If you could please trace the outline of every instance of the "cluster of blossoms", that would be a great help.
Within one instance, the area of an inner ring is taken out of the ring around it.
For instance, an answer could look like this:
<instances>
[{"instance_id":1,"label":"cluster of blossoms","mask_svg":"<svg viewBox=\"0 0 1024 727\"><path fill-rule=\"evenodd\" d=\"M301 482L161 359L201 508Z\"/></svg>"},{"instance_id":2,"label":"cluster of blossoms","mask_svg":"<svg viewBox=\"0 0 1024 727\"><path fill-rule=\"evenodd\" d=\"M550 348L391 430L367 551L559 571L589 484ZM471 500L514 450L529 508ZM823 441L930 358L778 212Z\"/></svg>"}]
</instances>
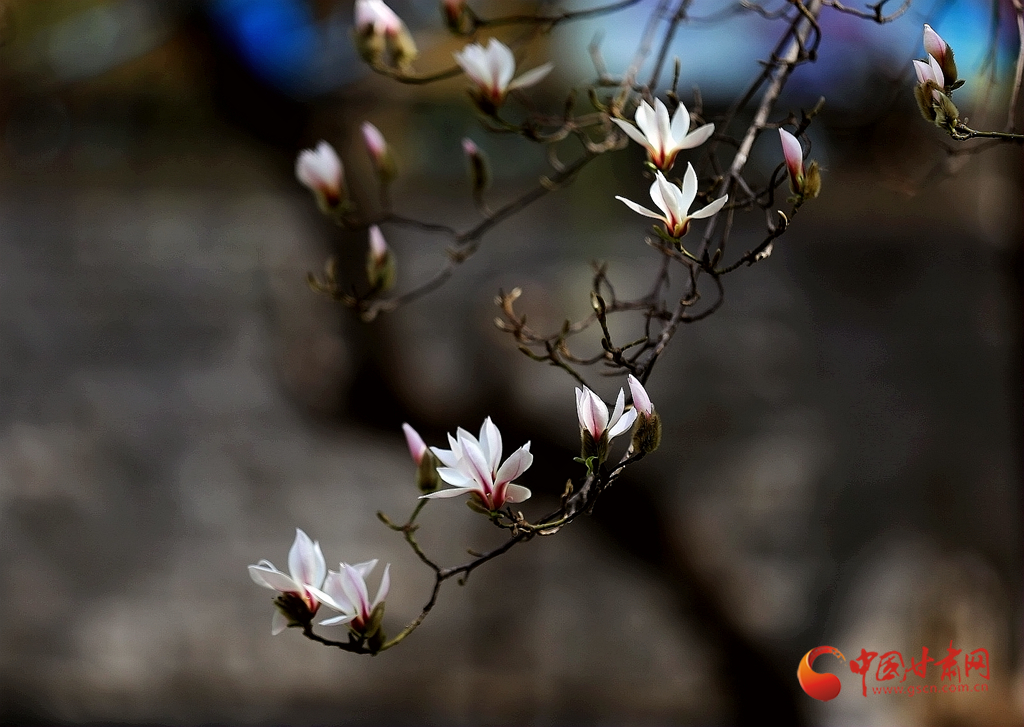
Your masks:
<instances>
[{"instance_id":1,"label":"cluster of blossoms","mask_svg":"<svg viewBox=\"0 0 1024 727\"><path fill-rule=\"evenodd\" d=\"M341 563L338 571L328 571L321 547L299 528L289 554L287 575L265 559L248 567L251 578L258 585L278 592L271 632L276 635L291 625L307 631L322 604L341 614L321 621L320 625L347 625L353 636L374 651L384 645L384 633L381 627L385 601L390 588L390 564L386 565L376 595L371 601L366 580L379 561L373 560L356 564ZM476 436L461 428L448 437L449 449L428 447L420 435L408 424L402 425L410 453L417 466L417 487L424 493L419 499L450 498L468 494L471 508L489 514L532 497L530 489L514 483L534 462L528 441L502 462L503 441L499 429L488 416ZM627 410L622 389L611 411L590 388L575 389L583 456L590 472L607 458L610 440L630 430L637 423L630 448L640 456L655 450L660 442L661 423L642 384L632 375L628 378L634 406ZM440 480L453 487L438 490Z\"/></svg>"},{"instance_id":2,"label":"cluster of blossoms","mask_svg":"<svg viewBox=\"0 0 1024 727\"><path fill-rule=\"evenodd\" d=\"M963 85L963 81L959 80L953 52L946 42L927 24L924 24L923 43L927 56L927 60L914 60L913 63L919 84L915 88L915 97L924 118L947 130L953 130L959 119L959 112L950 97L953 91Z\"/></svg>"},{"instance_id":3,"label":"cluster of blossoms","mask_svg":"<svg viewBox=\"0 0 1024 727\"><path fill-rule=\"evenodd\" d=\"M321 621L321 625L348 624L353 634L362 639L383 639L380 625L384 609L384 602L390 587L389 565L386 566L375 599L369 600L366 579L377 564L377 560L351 565L342 562L338 571L328 571L319 543L312 541L304 531L298 529L288 557L289 575L280 571L267 559L248 567L251 578L256 584L281 593L275 600L276 609L272 621L272 634L277 635L290 625L307 629L322 604L343 614Z\"/></svg>"}]
</instances>

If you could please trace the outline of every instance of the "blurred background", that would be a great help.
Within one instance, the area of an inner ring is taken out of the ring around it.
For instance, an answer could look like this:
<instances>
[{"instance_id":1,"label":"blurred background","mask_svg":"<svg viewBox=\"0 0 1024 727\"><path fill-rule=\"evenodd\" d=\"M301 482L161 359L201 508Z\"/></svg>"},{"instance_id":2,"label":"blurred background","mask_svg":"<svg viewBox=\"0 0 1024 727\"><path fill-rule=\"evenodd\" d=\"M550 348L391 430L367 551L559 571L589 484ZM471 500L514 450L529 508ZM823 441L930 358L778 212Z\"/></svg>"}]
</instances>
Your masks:
<instances>
[{"instance_id":1,"label":"blurred background","mask_svg":"<svg viewBox=\"0 0 1024 727\"><path fill-rule=\"evenodd\" d=\"M492 324L496 291L522 286L521 308L542 331L587 312L592 259L606 260L621 294L643 289L658 258L642 241L648 226L612 196L647 201L637 146L601 158L566 188L498 228L441 291L370 325L308 290L303 277L332 254L358 279L367 241L325 221L293 176L295 153L326 138L341 152L354 198L374 210L377 184L358 133L364 119L379 125L397 155L396 211L467 228L476 220L459 141L467 134L492 157L495 205L526 191L546 169L541 148L483 132L458 80L410 88L367 74L350 46L351 3L325 0L27 1L0 4L0 473L0 724L745 724L1008 725L1024 723L1021 503L1021 147L950 157L914 105L910 59L921 56L921 23L930 22L955 50L965 86L956 100L975 128L1003 129L1017 40L1008 2L917 2L901 20L884 27L825 11L819 63L798 69L773 118L828 99L810 134L825 186L765 262L726 277L726 305L712 318L681 330L648 386L666 425L662 450L631 470L588 517L553 538L527 544L444 590L435 613L401 647L370 660L324 648L290 632L270 637L271 595L251 583L244 566L266 557L282 568L297 526L321 542L330 565L376 558L393 564L386 627L393 633L419 612L433 579L374 512L404 518L415 504L414 471L398 427L408 420L434 445L459 425L474 430L490 414L512 449L530 438L538 461L521 481L536 493L523 511L537 517L555 503L579 449L571 379L524 358ZM800 691L793 672L811 647L941 654L950 640L965 652L988 648L992 670L988 693L864 697L845 664L819 666L840 673L845 689L835 701L818 704ZM697 1L676 45L684 101L699 83L709 118L724 111L752 76L784 25L749 13L719 16L725 3ZM654 3L647 1L623 14L560 28L530 44L522 68L553 59L558 70L535 93L536 104L558 111L567 90L593 78L585 48L598 32L610 71L624 67ZM446 564L498 543L501 535L457 501L438 501L425 510L420 542ZM447 36L434 2L394 2L421 46L420 70L443 68L465 41ZM443 260L444 239L386 226L403 289L428 276ZM765 180L782 157L770 133L755 146L750 177ZM755 214L733 234L732 255L760 240ZM482 14L530 10L534 4L476 3ZM624 381L593 378L609 400Z\"/></svg>"}]
</instances>

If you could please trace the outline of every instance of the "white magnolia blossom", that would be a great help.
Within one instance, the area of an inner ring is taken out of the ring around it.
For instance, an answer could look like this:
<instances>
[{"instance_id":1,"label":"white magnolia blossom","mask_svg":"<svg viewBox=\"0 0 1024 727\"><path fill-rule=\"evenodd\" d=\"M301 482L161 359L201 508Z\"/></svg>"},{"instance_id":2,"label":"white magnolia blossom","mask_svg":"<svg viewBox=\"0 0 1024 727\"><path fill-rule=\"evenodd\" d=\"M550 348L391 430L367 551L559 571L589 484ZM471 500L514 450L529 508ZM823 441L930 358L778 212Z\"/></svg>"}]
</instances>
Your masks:
<instances>
[{"instance_id":1,"label":"white magnolia blossom","mask_svg":"<svg viewBox=\"0 0 1024 727\"><path fill-rule=\"evenodd\" d=\"M553 64L546 63L521 75L513 80L516 68L515 60L511 50L505 44L491 37L486 48L478 43L471 43L453 56L476 87L475 92L479 100L494 108L499 107L509 91L534 85L543 79L553 69Z\"/></svg>"},{"instance_id":2,"label":"white magnolia blossom","mask_svg":"<svg viewBox=\"0 0 1024 727\"><path fill-rule=\"evenodd\" d=\"M636 126L617 118L612 119L627 135L646 149L651 163L663 171L668 171L673 165L679 151L694 148L704 143L714 132L714 124L706 124L690 132L690 115L681 102L670 120L667 108L660 99L655 99L653 107L642 100L635 113Z\"/></svg>"},{"instance_id":3,"label":"white magnolia blossom","mask_svg":"<svg viewBox=\"0 0 1024 727\"><path fill-rule=\"evenodd\" d=\"M352 565L341 563L339 572L329 571L319 596L323 604L339 612L343 615L323 620L320 625L349 624L353 630L362 633L371 623L374 611L387 597L390 587L390 564L386 565L375 598L371 601L366 583L366 579L379 561L375 559L367 562Z\"/></svg>"},{"instance_id":4,"label":"white magnolia blossom","mask_svg":"<svg viewBox=\"0 0 1024 727\"><path fill-rule=\"evenodd\" d=\"M320 141L316 148L303 150L297 157L295 171L298 181L313 192L322 209L327 210L336 206L343 197L344 174L342 162L333 147L327 141Z\"/></svg>"},{"instance_id":5,"label":"white magnolia blossom","mask_svg":"<svg viewBox=\"0 0 1024 727\"><path fill-rule=\"evenodd\" d=\"M483 423L478 439L462 428L458 428L456 437L448 436L451 449L445 450L432 446L431 451L444 466L437 468L438 476L453 487L423 495L422 498L450 498L465 494L473 495L487 510L498 510L508 503L522 502L531 496L530 489L511 483L529 468L533 461L529 442L515 451L502 464L502 439L499 431L488 416Z\"/></svg>"},{"instance_id":6,"label":"white magnolia blossom","mask_svg":"<svg viewBox=\"0 0 1024 727\"><path fill-rule=\"evenodd\" d=\"M640 415L651 417L654 413L654 406L644 387L636 377L630 374L627 379L631 392L634 409Z\"/></svg>"},{"instance_id":7,"label":"white magnolia blossom","mask_svg":"<svg viewBox=\"0 0 1024 727\"><path fill-rule=\"evenodd\" d=\"M614 409L610 411L601 398L588 388L575 388L578 419L581 430L589 434L595 442L600 442L607 431L607 439L610 440L628 431L632 427L637 415L636 409L625 410L624 391L620 388Z\"/></svg>"},{"instance_id":8,"label":"white magnolia blossom","mask_svg":"<svg viewBox=\"0 0 1024 727\"><path fill-rule=\"evenodd\" d=\"M288 561L290 575L283 573L267 560L260 560L257 564L248 566L251 578L257 585L284 593L294 594L301 598L311 614L316 612L320 604L319 589L324 582L327 571L325 560L318 542L313 542L303 530L297 528L295 539L289 552ZM287 627L288 619L279 610L275 610L272 622L272 634L277 635Z\"/></svg>"},{"instance_id":9,"label":"white magnolia blossom","mask_svg":"<svg viewBox=\"0 0 1024 727\"><path fill-rule=\"evenodd\" d=\"M710 217L718 212L728 200L728 195L719 198L705 207L690 213L689 209L696 197L698 185L696 174L691 164L687 162L687 168L679 188L669 181L660 171L656 172L656 178L650 189L650 195L656 206L661 210L662 214L657 213L621 196L615 196L638 214L663 221L667 232L672 238L680 238L686 234L691 220Z\"/></svg>"}]
</instances>

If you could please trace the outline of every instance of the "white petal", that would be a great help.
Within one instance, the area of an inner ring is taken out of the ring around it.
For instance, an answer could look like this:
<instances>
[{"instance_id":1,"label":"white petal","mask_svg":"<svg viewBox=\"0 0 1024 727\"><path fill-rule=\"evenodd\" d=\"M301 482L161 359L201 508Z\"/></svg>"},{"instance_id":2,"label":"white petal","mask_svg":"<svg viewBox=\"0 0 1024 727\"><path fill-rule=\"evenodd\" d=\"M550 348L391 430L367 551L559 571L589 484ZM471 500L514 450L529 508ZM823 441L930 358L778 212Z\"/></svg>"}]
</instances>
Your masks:
<instances>
[{"instance_id":1,"label":"white petal","mask_svg":"<svg viewBox=\"0 0 1024 727\"><path fill-rule=\"evenodd\" d=\"M378 562L377 558L369 561L349 566L353 568L363 577L364 581L366 579L375 567Z\"/></svg>"},{"instance_id":2,"label":"white petal","mask_svg":"<svg viewBox=\"0 0 1024 727\"><path fill-rule=\"evenodd\" d=\"M628 409L609 432L609 439L616 437L630 429L635 421L637 414L635 409Z\"/></svg>"},{"instance_id":3,"label":"white petal","mask_svg":"<svg viewBox=\"0 0 1024 727\"><path fill-rule=\"evenodd\" d=\"M663 211L664 215L663 219L667 221L673 217L673 210L671 204L671 191L666 191L666 187L671 188L672 186L660 171L656 173L655 179L650 188L649 193L656 206Z\"/></svg>"},{"instance_id":4,"label":"white petal","mask_svg":"<svg viewBox=\"0 0 1024 727\"><path fill-rule=\"evenodd\" d=\"M386 564L377 594L371 606L371 610L385 600L389 592L390 586L390 564Z\"/></svg>"},{"instance_id":5,"label":"white petal","mask_svg":"<svg viewBox=\"0 0 1024 727\"><path fill-rule=\"evenodd\" d=\"M431 447L430 449L440 462L446 466L452 468L456 467L458 458L452 450L446 450L435 447Z\"/></svg>"},{"instance_id":6,"label":"white petal","mask_svg":"<svg viewBox=\"0 0 1024 727\"><path fill-rule=\"evenodd\" d=\"M665 216L652 211L632 201L620 196L615 196L616 199L621 201L634 211L644 216L664 221L666 221Z\"/></svg>"},{"instance_id":7,"label":"white petal","mask_svg":"<svg viewBox=\"0 0 1024 727\"><path fill-rule=\"evenodd\" d=\"M427 450L426 445L422 438L414 428L407 423L403 423L402 427L410 454L415 462L419 464Z\"/></svg>"},{"instance_id":8,"label":"white petal","mask_svg":"<svg viewBox=\"0 0 1024 727\"><path fill-rule=\"evenodd\" d=\"M701 145L713 135L715 128L714 124L706 124L688 134L677 143L677 149L690 149Z\"/></svg>"},{"instance_id":9,"label":"white petal","mask_svg":"<svg viewBox=\"0 0 1024 727\"><path fill-rule=\"evenodd\" d=\"M608 424L608 411L603 401L593 392L588 388L584 388L579 414L580 424L596 439L604 432Z\"/></svg>"},{"instance_id":10,"label":"white petal","mask_svg":"<svg viewBox=\"0 0 1024 727\"><path fill-rule=\"evenodd\" d=\"M476 487L458 487L456 488L438 490L434 492L420 496L418 499L444 499L453 498L467 493L476 492L480 489Z\"/></svg>"},{"instance_id":11,"label":"white petal","mask_svg":"<svg viewBox=\"0 0 1024 727\"><path fill-rule=\"evenodd\" d=\"M505 497L506 502L513 503L517 503L522 502L530 498L532 494L528 488L515 484L508 484L506 488Z\"/></svg>"},{"instance_id":12,"label":"white petal","mask_svg":"<svg viewBox=\"0 0 1024 727\"><path fill-rule=\"evenodd\" d=\"M613 411L609 419L609 425L614 428L615 425L619 420L623 413L625 405L624 402L624 391L620 388Z\"/></svg>"},{"instance_id":13,"label":"white petal","mask_svg":"<svg viewBox=\"0 0 1024 727\"><path fill-rule=\"evenodd\" d=\"M941 67L936 59L929 55L928 59L929 65L933 79L940 88L945 86L944 74Z\"/></svg>"},{"instance_id":14,"label":"white petal","mask_svg":"<svg viewBox=\"0 0 1024 727\"><path fill-rule=\"evenodd\" d=\"M690 124L690 115L684 104L680 103L675 112L672 118L671 127L671 136L677 147L682 140L686 137Z\"/></svg>"},{"instance_id":15,"label":"white petal","mask_svg":"<svg viewBox=\"0 0 1024 727\"><path fill-rule=\"evenodd\" d=\"M497 427L493 423L489 416L484 421L480 431L480 440L481 448L485 455L489 468L492 473L496 470L501 459L503 446L500 432Z\"/></svg>"},{"instance_id":16,"label":"white petal","mask_svg":"<svg viewBox=\"0 0 1024 727\"><path fill-rule=\"evenodd\" d=\"M355 618L355 614L351 614L349 615L342 615L324 620L319 622L320 625L325 626L339 625L347 623L351 621Z\"/></svg>"},{"instance_id":17,"label":"white petal","mask_svg":"<svg viewBox=\"0 0 1024 727\"><path fill-rule=\"evenodd\" d=\"M346 594L342 582L342 576L341 572L330 571L325 580L322 591L317 589L310 589L311 593L322 603L335 610L345 613L353 613L355 608Z\"/></svg>"},{"instance_id":18,"label":"white petal","mask_svg":"<svg viewBox=\"0 0 1024 727\"><path fill-rule=\"evenodd\" d=\"M645 101L641 101L634 117L638 127L648 141L650 146L659 148L662 146L660 142L658 131L655 110Z\"/></svg>"},{"instance_id":19,"label":"white petal","mask_svg":"<svg viewBox=\"0 0 1024 727\"><path fill-rule=\"evenodd\" d=\"M440 478L447 483L456 487L468 487L473 488L477 486L473 478L461 472L457 469L449 468L437 468L437 472Z\"/></svg>"},{"instance_id":20,"label":"white petal","mask_svg":"<svg viewBox=\"0 0 1024 727\"><path fill-rule=\"evenodd\" d=\"M326 572L326 565L324 557L318 543L314 543L304 531L297 529L295 539L289 553L289 569L293 580L301 584L309 584L319 587L323 582Z\"/></svg>"},{"instance_id":21,"label":"white petal","mask_svg":"<svg viewBox=\"0 0 1024 727\"><path fill-rule=\"evenodd\" d=\"M629 137L649 151L652 151L652 148L646 137L633 125L620 119L613 118L610 120L620 127Z\"/></svg>"},{"instance_id":22,"label":"white petal","mask_svg":"<svg viewBox=\"0 0 1024 727\"><path fill-rule=\"evenodd\" d=\"M521 75L507 85L510 90L529 87L538 83L552 71L554 67L553 63L548 62Z\"/></svg>"},{"instance_id":23,"label":"white petal","mask_svg":"<svg viewBox=\"0 0 1024 727\"><path fill-rule=\"evenodd\" d=\"M658 132L658 146L662 151L672 144L672 137L671 124L667 108L663 102L659 99L655 99L655 110Z\"/></svg>"},{"instance_id":24,"label":"white petal","mask_svg":"<svg viewBox=\"0 0 1024 727\"><path fill-rule=\"evenodd\" d=\"M460 462L461 470L472 476L475 481L488 492L493 485L493 478L490 467L481 447L476 442L464 442L464 457Z\"/></svg>"},{"instance_id":25,"label":"white petal","mask_svg":"<svg viewBox=\"0 0 1024 727\"><path fill-rule=\"evenodd\" d=\"M726 195L714 201L705 207L690 214L690 218L697 219L706 218L715 214L724 206L728 199L728 195Z\"/></svg>"},{"instance_id":26,"label":"white petal","mask_svg":"<svg viewBox=\"0 0 1024 727\"><path fill-rule=\"evenodd\" d=\"M293 579L272 567L269 568L261 565L250 565L248 568L252 580L259 585L282 592L301 593L303 589L300 584L296 583Z\"/></svg>"},{"instance_id":27,"label":"white petal","mask_svg":"<svg viewBox=\"0 0 1024 727\"><path fill-rule=\"evenodd\" d=\"M803 174L803 153L801 145L798 139L792 134L784 129L780 128L779 133L785 161L790 175L794 181Z\"/></svg>"},{"instance_id":28,"label":"white petal","mask_svg":"<svg viewBox=\"0 0 1024 727\"><path fill-rule=\"evenodd\" d=\"M696 196L698 189L698 182L696 174L691 163L687 162L687 167L680 189L682 216L686 216Z\"/></svg>"},{"instance_id":29,"label":"white petal","mask_svg":"<svg viewBox=\"0 0 1024 727\"><path fill-rule=\"evenodd\" d=\"M369 614L369 600L368 593L365 582L361 574L352 567L343 563L341 575L341 585L348 599L355 607L357 613L365 615Z\"/></svg>"},{"instance_id":30,"label":"white petal","mask_svg":"<svg viewBox=\"0 0 1024 727\"><path fill-rule=\"evenodd\" d=\"M516 479L532 465L534 457L530 452L530 442L528 442L513 453L500 467L495 478L495 486L510 482Z\"/></svg>"},{"instance_id":31,"label":"white petal","mask_svg":"<svg viewBox=\"0 0 1024 727\"><path fill-rule=\"evenodd\" d=\"M272 626L271 633L275 636L284 631L288 625L288 621L284 614L275 608L275 609L272 619Z\"/></svg>"},{"instance_id":32,"label":"white petal","mask_svg":"<svg viewBox=\"0 0 1024 727\"><path fill-rule=\"evenodd\" d=\"M498 89L502 91L507 89L515 71L515 60L511 50L503 43L492 37L486 50L489 57L491 78Z\"/></svg>"}]
</instances>

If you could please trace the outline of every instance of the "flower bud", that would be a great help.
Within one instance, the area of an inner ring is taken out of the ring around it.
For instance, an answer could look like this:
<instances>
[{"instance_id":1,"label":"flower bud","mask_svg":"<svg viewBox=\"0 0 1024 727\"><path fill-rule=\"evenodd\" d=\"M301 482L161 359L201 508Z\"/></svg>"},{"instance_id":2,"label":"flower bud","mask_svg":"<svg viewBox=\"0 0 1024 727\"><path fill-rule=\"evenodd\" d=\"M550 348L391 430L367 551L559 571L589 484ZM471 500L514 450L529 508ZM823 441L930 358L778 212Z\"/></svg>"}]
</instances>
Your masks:
<instances>
[{"instance_id":1,"label":"flower bud","mask_svg":"<svg viewBox=\"0 0 1024 727\"><path fill-rule=\"evenodd\" d=\"M631 445L634 451L643 456L656 450L660 445L662 433L661 417L655 412L653 404L643 386L637 378L631 374L627 377L632 396L634 409L637 413L637 424L633 434Z\"/></svg>"},{"instance_id":2,"label":"flower bud","mask_svg":"<svg viewBox=\"0 0 1024 727\"><path fill-rule=\"evenodd\" d=\"M403 428L411 456L417 467L417 486L422 493L430 493L440 488L440 479L437 473L437 467L441 464L428 448L418 433L409 424L405 423Z\"/></svg>"},{"instance_id":3,"label":"flower bud","mask_svg":"<svg viewBox=\"0 0 1024 727\"><path fill-rule=\"evenodd\" d=\"M794 196L790 201L798 203L817 197L820 191L821 184L819 167L816 161L812 161L805 167L802 147L798 139L785 129L780 128L779 132L785 160L790 180L790 186Z\"/></svg>"},{"instance_id":4,"label":"flower bud","mask_svg":"<svg viewBox=\"0 0 1024 727\"><path fill-rule=\"evenodd\" d=\"M382 292L389 290L394 283L395 269L394 255L388 247L379 227L375 225L369 229L369 246L366 265L367 275L369 281L375 291Z\"/></svg>"},{"instance_id":5,"label":"flower bud","mask_svg":"<svg viewBox=\"0 0 1024 727\"><path fill-rule=\"evenodd\" d=\"M466 11L466 4L465 0L442 0L440 5L442 14L445 20L447 27L455 33L460 34L466 32L466 21L468 18Z\"/></svg>"},{"instance_id":6,"label":"flower bud","mask_svg":"<svg viewBox=\"0 0 1024 727\"><path fill-rule=\"evenodd\" d=\"M957 80L957 70L952 49L948 45L929 25L924 24L923 42L926 52L937 61L941 69L946 88L955 87Z\"/></svg>"},{"instance_id":7,"label":"flower bud","mask_svg":"<svg viewBox=\"0 0 1024 727\"><path fill-rule=\"evenodd\" d=\"M462 141L462 148L468 162L471 181L474 196L478 196L489 187L491 178L489 163L486 156L473 141L465 137Z\"/></svg>"},{"instance_id":8,"label":"flower bud","mask_svg":"<svg viewBox=\"0 0 1024 727\"><path fill-rule=\"evenodd\" d=\"M295 174L298 181L312 191L321 210L325 213L332 213L344 202L345 198L343 166L334 148L325 141L321 141L315 149L302 150L296 160Z\"/></svg>"},{"instance_id":9,"label":"flower bud","mask_svg":"<svg viewBox=\"0 0 1024 727\"><path fill-rule=\"evenodd\" d=\"M355 43L360 54L369 64L382 64L386 50L390 54L392 64L404 70L417 56L418 51L408 29L398 16L381 0L356 0L355 9Z\"/></svg>"},{"instance_id":10,"label":"flower bud","mask_svg":"<svg viewBox=\"0 0 1024 727\"><path fill-rule=\"evenodd\" d=\"M389 146L378 128L369 122L364 122L361 128L364 142L382 184L389 184L396 177L397 170Z\"/></svg>"}]
</instances>

